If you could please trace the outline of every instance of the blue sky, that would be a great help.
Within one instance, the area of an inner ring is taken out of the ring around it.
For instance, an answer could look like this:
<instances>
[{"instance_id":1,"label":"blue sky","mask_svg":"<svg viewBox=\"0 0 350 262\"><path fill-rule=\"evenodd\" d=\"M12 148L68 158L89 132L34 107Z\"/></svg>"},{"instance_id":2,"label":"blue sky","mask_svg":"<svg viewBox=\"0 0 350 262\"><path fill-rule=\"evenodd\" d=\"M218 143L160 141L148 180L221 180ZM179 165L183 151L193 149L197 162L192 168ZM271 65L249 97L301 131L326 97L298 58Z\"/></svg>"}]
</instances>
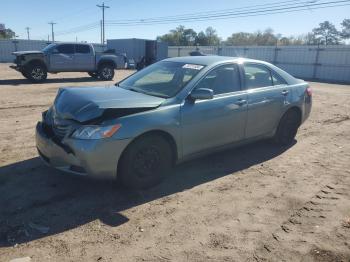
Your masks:
<instances>
[{"instance_id":1,"label":"blue sky","mask_svg":"<svg viewBox=\"0 0 350 262\"><path fill-rule=\"evenodd\" d=\"M56 22L55 29L57 33L55 40L64 41L75 41L77 36L78 41L100 42L100 32L98 27L90 30L71 34L59 35L58 33L75 27L82 26L96 22L101 19L101 10L95 6L101 3L96 0L62 0L58 1L46 0L1 0L0 5L1 14L0 22L15 31L19 38L26 38L25 27L30 26L30 34L32 39L46 39L51 30L47 23L52 20ZM225 20L181 23L200 32L210 25L215 28L220 36L225 38L235 32L241 31L252 32L270 27L276 32L287 36L307 33L323 21L328 20L335 24L339 29L341 21L345 18L350 18L350 6L317 10L310 10L286 14L277 14L266 16L249 17ZM277 3L277 0L258 1L254 0L172 0L130 0L126 1L118 0L104 0L105 4L112 8L106 10L106 20L114 20L135 19L183 14L197 12L238 8L260 4ZM154 39L157 35L161 35L176 27L178 23L169 24L127 27L106 27L106 38L143 38Z\"/></svg>"}]
</instances>

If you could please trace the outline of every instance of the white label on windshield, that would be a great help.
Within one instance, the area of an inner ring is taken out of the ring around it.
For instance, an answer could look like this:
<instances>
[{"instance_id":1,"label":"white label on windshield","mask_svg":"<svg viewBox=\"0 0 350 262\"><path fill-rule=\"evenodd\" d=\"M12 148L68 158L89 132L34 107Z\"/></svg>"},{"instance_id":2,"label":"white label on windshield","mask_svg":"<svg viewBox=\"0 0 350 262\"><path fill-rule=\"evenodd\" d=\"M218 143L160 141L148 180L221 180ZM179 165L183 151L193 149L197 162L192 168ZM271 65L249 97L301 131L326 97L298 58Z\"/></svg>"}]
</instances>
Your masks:
<instances>
[{"instance_id":1,"label":"white label on windshield","mask_svg":"<svg viewBox=\"0 0 350 262\"><path fill-rule=\"evenodd\" d=\"M205 66L193 64L186 64L181 68L192 69L196 70L200 70Z\"/></svg>"}]
</instances>

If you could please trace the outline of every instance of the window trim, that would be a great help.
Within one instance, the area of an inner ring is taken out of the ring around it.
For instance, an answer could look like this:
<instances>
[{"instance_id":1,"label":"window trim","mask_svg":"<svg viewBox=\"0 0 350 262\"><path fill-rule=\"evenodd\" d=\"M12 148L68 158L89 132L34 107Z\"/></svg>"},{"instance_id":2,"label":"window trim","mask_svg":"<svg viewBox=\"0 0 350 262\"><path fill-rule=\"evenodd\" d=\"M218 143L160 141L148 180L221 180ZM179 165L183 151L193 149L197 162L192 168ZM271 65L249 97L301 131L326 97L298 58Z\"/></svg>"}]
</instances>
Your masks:
<instances>
[{"instance_id":1,"label":"window trim","mask_svg":"<svg viewBox=\"0 0 350 262\"><path fill-rule=\"evenodd\" d=\"M264 68L270 73L271 80L271 84L273 84L269 86L250 88L248 88L247 85L245 77L243 78L244 84L244 89L247 90L254 90L259 89L272 87L284 85L288 85L287 84L286 80L278 74L278 73L268 66L267 65L254 62L246 62L241 65L242 69L242 73L244 77L245 75L245 66L247 65L251 65ZM275 76L276 75L283 84L277 85L274 84L273 79L273 72Z\"/></svg>"},{"instance_id":2,"label":"window trim","mask_svg":"<svg viewBox=\"0 0 350 262\"><path fill-rule=\"evenodd\" d=\"M280 82L282 82L282 84L276 85L274 83L272 78L273 85L274 86L288 85L288 84L284 78L280 76L277 72L272 69L270 69L271 75L271 77L273 77L273 74L277 77Z\"/></svg>"},{"instance_id":3,"label":"window trim","mask_svg":"<svg viewBox=\"0 0 350 262\"><path fill-rule=\"evenodd\" d=\"M228 62L230 63L225 63L219 64L212 68L203 75L194 85L192 89L189 93L189 94L198 87L199 83L213 71L223 66L232 65L237 67L239 80L239 90L226 93L216 94L214 94L214 98L219 97L227 96L229 95L236 94L239 92L244 91L242 83L242 74L241 69L238 63L232 62Z\"/></svg>"}]
</instances>

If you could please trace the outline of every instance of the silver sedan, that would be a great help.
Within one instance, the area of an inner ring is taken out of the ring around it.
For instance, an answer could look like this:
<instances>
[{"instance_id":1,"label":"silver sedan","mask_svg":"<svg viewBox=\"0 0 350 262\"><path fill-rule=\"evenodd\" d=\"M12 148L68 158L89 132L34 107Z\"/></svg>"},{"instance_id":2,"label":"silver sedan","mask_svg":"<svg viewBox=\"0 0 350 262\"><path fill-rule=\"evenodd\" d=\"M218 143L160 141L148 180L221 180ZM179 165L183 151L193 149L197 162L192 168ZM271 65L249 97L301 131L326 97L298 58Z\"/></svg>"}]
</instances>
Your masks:
<instances>
[{"instance_id":1,"label":"silver sedan","mask_svg":"<svg viewBox=\"0 0 350 262\"><path fill-rule=\"evenodd\" d=\"M53 104L44 114L36 129L36 144L41 158L48 164L58 169L78 175L109 179L118 178L126 187L141 188L150 187L160 182L174 164L198 156L229 147L240 145L261 139L271 138L277 143L284 145L292 143L299 127L308 117L311 110L312 99L312 91L307 83L292 76L275 66L262 61L239 58L213 56L183 57L167 59L154 64L134 74L112 87L61 88Z\"/></svg>"}]
</instances>

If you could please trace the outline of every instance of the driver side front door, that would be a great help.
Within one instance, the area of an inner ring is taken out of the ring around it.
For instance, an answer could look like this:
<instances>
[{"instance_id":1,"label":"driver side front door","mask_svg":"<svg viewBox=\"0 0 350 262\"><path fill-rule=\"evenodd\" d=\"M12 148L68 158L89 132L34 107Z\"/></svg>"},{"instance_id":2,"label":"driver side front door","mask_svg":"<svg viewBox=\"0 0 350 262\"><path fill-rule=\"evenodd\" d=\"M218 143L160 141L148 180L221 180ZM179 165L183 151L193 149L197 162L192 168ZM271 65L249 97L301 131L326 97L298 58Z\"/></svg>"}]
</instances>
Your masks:
<instances>
[{"instance_id":1,"label":"driver side front door","mask_svg":"<svg viewBox=\"0 0 350 262\"><path fill-rule=\"evenodd\" d=\"M241 89L241 84L239 70L237 64L227 64L216 68L209 72L198 84L195 88L208 88L213 90L215 98L207 100L199 100L193 101L186 99L181 107L182 144L183 152L184 157L206 150L230 144L238 141L244 138L244 136L247 114L247 92Z\"/></svg>"},{"instance_id":2,"label":"driver side front door","mask_svg":"<svg viewBox=\"0 0 350 262\"><path fill-rule=\"evenodd\" d=\"M60 45L59 45L53 49L51 54L50 55L50 71L55 72L73 71L75 65L74 60L74 44L62 44Z\"/></svg>"}]
</instances>

